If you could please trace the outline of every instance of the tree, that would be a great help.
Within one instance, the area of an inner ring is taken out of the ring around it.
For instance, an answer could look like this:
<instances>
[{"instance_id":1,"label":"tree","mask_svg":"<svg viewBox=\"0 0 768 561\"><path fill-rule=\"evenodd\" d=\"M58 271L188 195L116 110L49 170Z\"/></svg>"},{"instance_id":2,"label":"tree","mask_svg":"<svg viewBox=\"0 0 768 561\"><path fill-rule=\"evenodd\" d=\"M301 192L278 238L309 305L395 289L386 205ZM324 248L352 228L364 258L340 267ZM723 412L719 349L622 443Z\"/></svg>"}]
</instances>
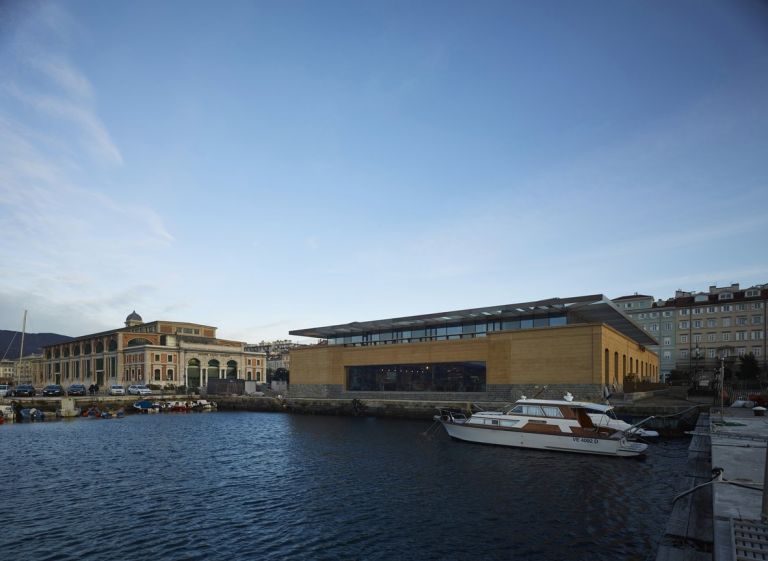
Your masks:
<instances>
[{"instance_id":1,"label":"tree","mask_svg":"<svg viewBox=\"0 0 768 561\"><path fill-rule=\"evenodd\" d=\"M757 360L751 352L740 357L740 363L738 376L740 380L754 381L758 379L760 374L760 368Z\"/></svg>"}]
</instances>

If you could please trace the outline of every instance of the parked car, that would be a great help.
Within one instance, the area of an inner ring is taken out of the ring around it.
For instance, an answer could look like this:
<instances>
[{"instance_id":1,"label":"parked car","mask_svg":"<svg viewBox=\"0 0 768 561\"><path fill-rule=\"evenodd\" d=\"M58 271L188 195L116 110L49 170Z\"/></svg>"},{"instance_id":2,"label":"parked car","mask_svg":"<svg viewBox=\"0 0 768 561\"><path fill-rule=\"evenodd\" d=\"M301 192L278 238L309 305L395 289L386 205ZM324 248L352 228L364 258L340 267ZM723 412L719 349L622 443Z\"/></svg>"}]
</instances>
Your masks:
<instances>
[{"instance_id":1,"label":"parked car","mask_svg":"<svg viewBox=\"0 0 768 561\"><path fill-rule=\"evenodd\" d=\"M82 384L71 384L67 391L67 396L86 396L86 387Z\"/></svg>"},{"instance_id":2,"label":"parked car","mask_svg":"<svg viewBox=\"0 0 768 561\"><path fill-rule=\"evenodd\" d=\"M12 391L11 387L7 384L0 384L0 397L6 397L10 395L12 395Z\"/></svg>"},{"instance_id":3,"label":"parked car","mask_svg":"<svg viewBox=\"0 0 768 561\"><path fill-rule=\"evenodd\" d=\"M147 395L151 395L152 391L145 385L137 384L139 385L129 385L127 392L130 395L138 395L142 396Z\"/></svg>"},{"instance_id":4,"label":"parked car","mask_svg":"<svg viewBox=\"0 0 768 561\"><path fill-rule=\"evenodd\" d=\"M108 391L109 395L125 395L125 388L121 385L111 385Z\"/></svg>"},{"instance_id":5,"label":"parked car","mask_svg":"<svg viewBox=\"0 0 768 561\"><path fill-rule=\"evenodd\" d=\"M36 395L36 390L32 385L28 384L19 384L13 391L13 397L31 397Z\"/></svg>"},{"instance_id":6,"label":"parked car","mask_svg":"<svg viewBox=\"0 0 768 561\"><path fill-rule=\"evenodd\" d=\"M64 396L64 390L62 386L57 384L52 384L46 386L42 391L42 396Z\"/></svg>"}]
</instances>

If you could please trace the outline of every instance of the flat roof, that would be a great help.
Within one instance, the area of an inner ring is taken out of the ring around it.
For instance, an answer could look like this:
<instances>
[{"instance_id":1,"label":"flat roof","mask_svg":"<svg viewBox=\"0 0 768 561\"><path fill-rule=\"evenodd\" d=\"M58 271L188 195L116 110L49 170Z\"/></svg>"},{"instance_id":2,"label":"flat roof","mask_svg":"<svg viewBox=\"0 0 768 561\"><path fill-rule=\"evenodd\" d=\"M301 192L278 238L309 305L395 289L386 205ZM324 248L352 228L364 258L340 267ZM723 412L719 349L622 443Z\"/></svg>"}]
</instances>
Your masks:
<instances>
[{"instance_id":1,"label":"flat roof","mask_svg":"<svg viewBox=\"0 0 768 561\"><path fill-rule=\"evenodd\" d=\"M544 300L520 303L393 318L303 329L289 331L290 335L327 339L333 337L355 335L369 332L424 328L471 321L515 319L563 313L583 323L605 323L641 345L657 345L658 342L627 316L602 294L565 298L552 298Z\"/></svg>"}]
</instances>

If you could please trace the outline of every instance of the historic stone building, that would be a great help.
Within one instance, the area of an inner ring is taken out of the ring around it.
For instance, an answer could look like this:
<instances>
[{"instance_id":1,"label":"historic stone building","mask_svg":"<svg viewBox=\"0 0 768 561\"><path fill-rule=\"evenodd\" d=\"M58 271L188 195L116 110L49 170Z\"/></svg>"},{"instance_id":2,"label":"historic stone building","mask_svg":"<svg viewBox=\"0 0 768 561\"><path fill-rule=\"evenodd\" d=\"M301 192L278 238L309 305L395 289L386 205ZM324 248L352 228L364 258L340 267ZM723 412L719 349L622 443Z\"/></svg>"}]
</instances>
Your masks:
<instances>
[{"instance_id":1,"label":"historic stone building","mask_svg":"<svg viewBox=\"0 0 768 561\"><path fill-rule=\"evenodd\" d=\"M41 384L57 383L67 386L72 383L97 384L101 387L114 384L127 385L143 383L170 389L181 387L193 388L206 387L209 379L235 379L265 381L266 371L266 354L246 351L244 342L217 339L215 327L185 322L156 321L145 323L135 311L126 318L125 327L104 332L77 337L70 341L44 347Z\"/></svg>"},{"instance_id":2,"label":"historic stone building","mask_svg":"<svg viewBox=\"0 0 768 561\"><path fill-rule=\"evenodd\" d=\"M530 396L546 388L546 397L559 397L568 390L581 398L597 397L621 387L626 376L657 381L658 377L658 356L647 349L658 342L602 295L557 299L353 323L290 331L291 335L320 338L323 344L292 350L289 395L297 397L323 397L340 399L485 400L509 401L523 394Z\"/></svg>"},{"instance_id":3,"label":"historic stone building","mask_svg":"<svg viewBox=\"0 0 768 561\"><path fill-rule=\"evenodd\" d=\"M677 323L674 302L662 300L655 301L653 296L638 294L634 294L613 299L614 304L657 340L659 344L648 348L659 356L660 381L665 381L676 366L676 331Z\"/></svg>"},{"instance_id":4,"label":"historic stone building","mask_svg":"<svg viewBox=\"0 0 768 561\"><path fill-rule=\"evenodd\" d=\"M742 289L737 282L725 287L710 286L707 291L676 291L674 298L656 301L650 296L640 295L626 296L615 299L614 303L645 330L659 340L660 366L663 380L673 370L688 373L692 380L702 385L709 385L716 376L716 371L723 363L731 369L737 366L738 358L747 354L753 354L764 373L768 371L768 357L765 334L768 329L768 318L765 311L768 300L768 285L757 285Z\"/></svg>"}]
</instances>

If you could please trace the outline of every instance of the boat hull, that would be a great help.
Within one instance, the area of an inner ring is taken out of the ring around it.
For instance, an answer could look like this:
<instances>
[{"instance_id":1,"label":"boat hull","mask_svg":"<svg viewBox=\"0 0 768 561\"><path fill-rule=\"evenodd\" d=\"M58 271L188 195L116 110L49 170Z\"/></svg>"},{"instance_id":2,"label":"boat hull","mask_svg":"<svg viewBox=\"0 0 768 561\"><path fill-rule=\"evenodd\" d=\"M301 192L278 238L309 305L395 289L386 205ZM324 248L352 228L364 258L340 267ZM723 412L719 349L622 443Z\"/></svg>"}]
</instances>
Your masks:
<instances>
[{"instance_id":1,"label":"boat hull","mask_svg":"<svg viewBox=\"0 0 768 561\"><path fill-rule=\"evenodd\" d=\"M571 435L537 433L511 429L489 428L451 421L441 421L447 432L453 438L469 442L525 448L625 457L637 456L643 454L647 448L645 444L628 441L623 438L618 439L586 437Z\"/></svg>"}]
</instances>

